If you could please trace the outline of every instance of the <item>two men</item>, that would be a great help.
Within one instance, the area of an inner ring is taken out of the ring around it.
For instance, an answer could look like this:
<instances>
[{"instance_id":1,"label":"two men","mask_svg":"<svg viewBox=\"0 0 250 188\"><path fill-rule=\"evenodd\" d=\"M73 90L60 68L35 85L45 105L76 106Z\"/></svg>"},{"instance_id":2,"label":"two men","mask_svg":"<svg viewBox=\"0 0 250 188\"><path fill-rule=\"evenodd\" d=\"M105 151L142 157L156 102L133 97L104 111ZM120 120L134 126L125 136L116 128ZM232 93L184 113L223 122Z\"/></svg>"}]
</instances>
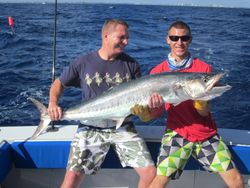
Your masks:
<instances>
[{"instance_id":1,"label":"two men","mask_svg":"<svg viewBox=\"0 0 250 188\"><path fill-rule=\"evenodd\" d=\"M155 170L154 165L144 141L138 136L130 119L126 120L122 127L116 130L113 121L82 122L72 142L67 169L62 188L75 187L79 187L84 178L85 174L92 174L97 172L101 165L108 151L110 146L114 146L123 166L132 166L140 176L138 187L163 188L166 186L170 179L176 179L180 176L185 165L189 157L193 155L205 169L209 171L218 172L228 186L238 188L243 187L242 179L231 158L230 152L220 136L218 135L216 125L211 116L210 109L210 104L202 101L186 101L176 106L170 104L164 103L162 97L155 92L149 100L148 108L137 106L131 110L132 113L139 116L142 120L147 121L161 116L164 104L168 114L166 132L163 137L157 167L157 174L155 178ZM120 81L124 81L137 78L141 75L139 66L137 62L129 56L123 52L125 47L128 43L128 25L124 22L120 20L110 20L104 23L102 31L102 45L99 50L80 57L73 62L53 84L50 91L50 99L48 112L52 120L57 120L61 118L63 114L61 109L58 105L58 100L65 87L72 86L81 87L83 92L83 97L87 100L97 96L109 89L110 85L105 79L108 74L111 79L119 75ZM185 72L212 72L212 67L199 59L192 56L188 49L192 39L191 31L188 25L180 20L170 25L166 39L171 51L167 59L152 69L151 74L174 71ZM134 155L128 151L130 147L138 148L137 152L143 153L143 156ZM94 142L97 137L102 137L101 142ZM219 152L223 152L224 156L222 158ZM215 158L219 160L219 163L215 163ZM125 152L125 156L120 154ZM224 149L219 151L218 148Z\"/></svg>"}]
</instances>

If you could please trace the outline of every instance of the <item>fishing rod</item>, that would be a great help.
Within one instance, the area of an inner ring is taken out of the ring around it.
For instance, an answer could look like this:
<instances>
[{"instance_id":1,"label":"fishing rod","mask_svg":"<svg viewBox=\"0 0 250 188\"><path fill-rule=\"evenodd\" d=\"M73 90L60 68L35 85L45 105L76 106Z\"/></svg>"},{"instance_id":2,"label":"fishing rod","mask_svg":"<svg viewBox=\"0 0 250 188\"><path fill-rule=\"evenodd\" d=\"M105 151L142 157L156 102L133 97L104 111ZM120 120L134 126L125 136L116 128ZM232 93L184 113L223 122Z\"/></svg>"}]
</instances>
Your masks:
<instances>
[{"instance_id":1,"label":"fishing rod","mask_svg":"<svg viewBox=\"0 0 250 188\"><path fill-rule=\"evenodd\" d=\"M52 69L52 84L55 80L55 73L56 57L56 49L57 39L56 41L57 37L57 0L55 0L54 13L54 22L53 37L53 54ZM52 120L51 125L52 126L48 128L47 131L58 131L58 127L57 129L54 125L54 123Z\"/></svg>"},{"instance_id":2,"label":"fishing rod","mask_svg":"<svg viewBox=\"0 0 250 188\"><path fill-rule=\"evenodd\" d=\"M56 56L56 44L57 40L56 42L57 28L57 0L55 0L54 15L54 27L53 42L53 55L52 70L52 83L54 82L55 78L55 72Z\"/></svg>"}]
</instances>

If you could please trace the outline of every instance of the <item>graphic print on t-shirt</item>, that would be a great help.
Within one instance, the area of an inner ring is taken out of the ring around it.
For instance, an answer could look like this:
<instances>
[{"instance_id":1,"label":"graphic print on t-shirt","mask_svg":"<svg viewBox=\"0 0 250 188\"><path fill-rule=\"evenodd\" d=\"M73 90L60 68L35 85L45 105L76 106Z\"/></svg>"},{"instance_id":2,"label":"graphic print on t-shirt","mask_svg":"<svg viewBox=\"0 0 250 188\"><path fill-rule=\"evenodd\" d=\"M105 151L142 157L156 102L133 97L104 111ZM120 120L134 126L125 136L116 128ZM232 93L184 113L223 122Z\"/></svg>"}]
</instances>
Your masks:
<instances>
[{"instance_id":1,"label":"graphic print on t-shirt","mask_svg":"<svg viewBox=\"0 0 250 188\"><path fill-rule=\"evenodd\" d=\"M128 73L126 73L125 77L122 78L120 74L117 71L113 77L108 73L107 72L103 78L100 74L101 73L96 72L94 73L96 74L91 77L88 73L85 76L85 80L87 85L91 88L91 84L96 83L98 87L104 82L109 86L112 85L118 85L124 82L128 82L131 79Z\"/></svg>"}]
</instances>

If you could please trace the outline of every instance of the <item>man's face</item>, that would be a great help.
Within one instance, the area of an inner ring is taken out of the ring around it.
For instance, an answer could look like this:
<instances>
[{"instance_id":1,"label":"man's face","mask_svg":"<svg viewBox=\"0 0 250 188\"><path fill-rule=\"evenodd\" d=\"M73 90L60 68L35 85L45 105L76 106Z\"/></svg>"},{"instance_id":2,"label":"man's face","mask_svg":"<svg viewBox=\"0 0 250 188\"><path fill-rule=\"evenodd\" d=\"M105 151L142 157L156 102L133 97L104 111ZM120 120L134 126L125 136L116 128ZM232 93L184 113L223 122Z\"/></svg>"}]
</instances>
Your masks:
<instances>
[{"instance_id":1,"label":"man's face","mask_svg":"<svg viewBox=\"0 0 250 188\"><path fill-rule=\"evenodd\" d=\"M108 48L112 54L117 55L123 52L125 48L128 43L129 33L128 35L128 30L125 26L121 25L117 25L113 32L107 35L107 42Z\"/></svg>"},{"instance_id":2,"label":"man's face","mask_svg":"<svg viewBox=\"0 0 250 188\"><path fill-rule=\"evenodd\" d=\"M171 28L167 37L166 40L170 47L171 52L171 56L177 60L177 61L181 61L182 60L188 55L188 50L190 42L191 44L192 38L187 36L190 36L188 30L180 28L176 28L174 27L172 28ZM183 37L183 38L182 39L178 37ZM182 36L186 36L184 37ZM171 39L172 37L172 41Z\"/></svg>"}]
</instances>

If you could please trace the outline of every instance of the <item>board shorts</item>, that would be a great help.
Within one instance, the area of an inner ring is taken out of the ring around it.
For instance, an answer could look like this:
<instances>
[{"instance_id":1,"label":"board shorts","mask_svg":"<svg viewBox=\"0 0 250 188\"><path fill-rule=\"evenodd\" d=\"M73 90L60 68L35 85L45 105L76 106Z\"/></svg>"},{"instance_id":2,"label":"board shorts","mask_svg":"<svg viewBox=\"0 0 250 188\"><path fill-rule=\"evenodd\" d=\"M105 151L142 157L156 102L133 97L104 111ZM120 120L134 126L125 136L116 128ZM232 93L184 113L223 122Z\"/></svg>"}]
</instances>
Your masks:
<instances>
[{"instance_id":1,"label":"board shorts","mask_svg":"<svg viewBox=\"0 0 250 188\"><path fill-rule=\"evenodd\" d=\"M144 140L139 136L133 124L129 122L129 124L124 125L118 129L112 128L108 128L104 129L100 128L86 126L79 128L71 144L70 152L67 166L67 170L71 171L80 172L87 174L96 174L104 160L111 146L116 153L123 167L128 166L135 168L143 167L154 166L154 163L151 157L151 155Z\"/></svg>"},{"instance_id":2,"label":"board shorts","mask_svg":"<svg viewBox=\"0 0 250 188\"><path fill-rule=\"evenodd\" d=\"M224 172L231 169L235 167L231 154L226 144L223 142L221 137L217 134L203 142L191 142L176 133L176 132L171 130L167 130L162 139L161 145L160 152L158 156L157 167L157 175L160 175L169 177L172 179L178 179L182 173L185 166L187 162L191 155L195 158L206 171L211 172Z\"/></svg>"}]
</instances>

